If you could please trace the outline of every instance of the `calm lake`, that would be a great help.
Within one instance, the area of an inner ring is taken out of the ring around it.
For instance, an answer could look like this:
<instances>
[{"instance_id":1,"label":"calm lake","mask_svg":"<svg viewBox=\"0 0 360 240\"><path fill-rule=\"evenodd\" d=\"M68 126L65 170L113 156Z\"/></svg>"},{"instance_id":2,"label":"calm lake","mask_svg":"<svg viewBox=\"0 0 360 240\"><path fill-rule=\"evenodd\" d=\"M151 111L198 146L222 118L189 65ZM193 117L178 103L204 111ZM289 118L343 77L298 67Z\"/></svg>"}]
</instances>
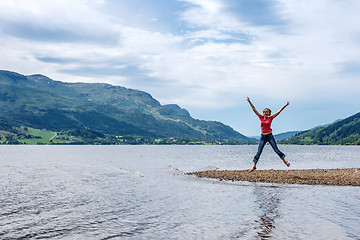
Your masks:
<instances>
[{"instance_id":1,"label":"calm lake","mask_svg":"<svg viewBox=\"0 0 360 240\"><path fill-rule=\"evenodd\" d=\"M2 145L0 151L0 239L135 239L313 239L360 239L360 187L319 186L239 182L230 182L197 178L193 176L184 175L183 172L214 169L249 169L257 149L256 145L250 146L8 146ZM360 146L298 146L278 145L286 155L292 169L333 168L360 168ZM287 169L270 146L266 146L258 164L258 169Z\"/></svg>"}]
</instances>

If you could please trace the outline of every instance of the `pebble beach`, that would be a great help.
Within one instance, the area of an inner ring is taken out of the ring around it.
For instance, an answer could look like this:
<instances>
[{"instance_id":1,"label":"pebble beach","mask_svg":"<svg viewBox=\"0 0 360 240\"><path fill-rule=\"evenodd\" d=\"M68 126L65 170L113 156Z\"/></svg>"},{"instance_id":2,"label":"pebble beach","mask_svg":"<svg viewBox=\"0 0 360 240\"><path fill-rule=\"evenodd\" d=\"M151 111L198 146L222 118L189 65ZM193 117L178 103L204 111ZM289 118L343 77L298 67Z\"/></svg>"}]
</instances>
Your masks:
<instances>
[{"instance_id":1,"label":"pebble beach","mask_svg":"<svg viewBox=\"0 0 360 240\"><path fill-rule=\"evenodd\" d=\"M294 170L257 170L250 172L247 170L215 170L191 172L187 173L189 175L194 175L203 178L213 178L221 180L236 181L261 182L274 183L302 184L317 185L325 185L348 186L360 186L360 168L352 168L350 169L316 169Z\"/></svg>"}]
</instances>

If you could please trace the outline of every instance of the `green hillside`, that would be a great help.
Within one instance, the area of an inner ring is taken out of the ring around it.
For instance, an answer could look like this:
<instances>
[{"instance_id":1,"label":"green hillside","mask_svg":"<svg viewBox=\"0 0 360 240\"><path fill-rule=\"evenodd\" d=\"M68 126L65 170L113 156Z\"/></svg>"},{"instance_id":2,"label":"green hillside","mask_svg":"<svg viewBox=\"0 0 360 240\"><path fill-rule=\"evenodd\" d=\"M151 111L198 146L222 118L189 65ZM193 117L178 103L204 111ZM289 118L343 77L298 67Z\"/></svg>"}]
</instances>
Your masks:
<instances>
[{"instance_id":1,"label":"green hillside","mask_svg":"<svg viewBox=\"0 0 360 240\"><path fill-rule=\"evenodd\" d=\"M280 143L287 144L315 144L328 145L332 144L351 145L360 145L360 113L358 113L345 119L326 126L317 128L300 133L295 136L285 140L280 141Z\"/></svg>"},{"instance_id":2,"label":"green hillside","mask_svg":"<svg viewBox=\"0 0 360 240\"><path fill-rule=\"evenodd\" d=\"M204 139L224 139L240 141L246 143L252 140L219 122L198 120L191 117L189 113L175 104L167 105L162 105L148 93L142 91L100 83L93 84L85 83L67 83L53 80L43 75L37 75L25 76L17 73L6 71L0 71L0 118L12 123L37 129L47 129L54 132L76 129L90 130L109 135L156 138L181 138Z\"/></svg>"}]
</instances>

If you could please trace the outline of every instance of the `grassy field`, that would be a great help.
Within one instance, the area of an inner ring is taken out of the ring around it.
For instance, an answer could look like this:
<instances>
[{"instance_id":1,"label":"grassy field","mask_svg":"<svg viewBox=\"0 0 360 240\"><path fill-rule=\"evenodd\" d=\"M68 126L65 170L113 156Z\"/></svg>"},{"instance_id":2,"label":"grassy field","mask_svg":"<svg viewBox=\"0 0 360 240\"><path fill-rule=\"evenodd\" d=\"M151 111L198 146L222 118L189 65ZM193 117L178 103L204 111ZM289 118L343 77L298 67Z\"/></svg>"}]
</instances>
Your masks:
<instances>
[{"instance_id":1,"label":"grassy field","mask_svg":"<svg viewBox=\"0 0 360 240\"><path fill-rule=\"evenodd\" d=\"M37 138L26 138L20 139L17 141L27 144L50 144L49 139L56 135L56 132L44 130L36 129L28 127L24 129L23 127L20 129L24 130L24 133L28 135L32 135Z\"/></svg>"},{"instance_id":2,"label":"grassy field","mask_svg":"<svg viewBox=\"0 0 360 240\"><path fill-rule=\"evenodd\" d=\"M36 129L28 127L21 127L21 132L23 132L25 136L26 135L31 135L35 137L33 138L19 138L18 141L22 143L31 145L42 144L52 144L50 143L58 144L69 143L75 140L74 139L74 138L70 136L61 134L57 132L46 130Z\"/></svg>"}]
</instances>

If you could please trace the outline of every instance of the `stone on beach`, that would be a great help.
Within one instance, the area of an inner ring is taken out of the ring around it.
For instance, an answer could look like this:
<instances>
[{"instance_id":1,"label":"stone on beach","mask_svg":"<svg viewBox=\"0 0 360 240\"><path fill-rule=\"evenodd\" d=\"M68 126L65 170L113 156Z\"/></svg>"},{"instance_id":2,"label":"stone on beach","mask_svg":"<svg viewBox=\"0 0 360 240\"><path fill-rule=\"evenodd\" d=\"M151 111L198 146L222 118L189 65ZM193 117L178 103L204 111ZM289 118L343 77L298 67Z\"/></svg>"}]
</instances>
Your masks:
<instances>
[{"instance_id":1,"label":"stone on beach","mask_svg":"<svg viewBox=\"0 0 360 240\"><path fill-rule=\"evenodd\" d=\"M349 169L316 169L294 170L256 170L250 173L246 170L216 170L192 172L186 174L193 175L204 178L214 178L222 180L239 181L259 182L278 183L300 184L321 185L355 186L360 186L360 168L353 168Z\"/></svg>"}]
</instances>

